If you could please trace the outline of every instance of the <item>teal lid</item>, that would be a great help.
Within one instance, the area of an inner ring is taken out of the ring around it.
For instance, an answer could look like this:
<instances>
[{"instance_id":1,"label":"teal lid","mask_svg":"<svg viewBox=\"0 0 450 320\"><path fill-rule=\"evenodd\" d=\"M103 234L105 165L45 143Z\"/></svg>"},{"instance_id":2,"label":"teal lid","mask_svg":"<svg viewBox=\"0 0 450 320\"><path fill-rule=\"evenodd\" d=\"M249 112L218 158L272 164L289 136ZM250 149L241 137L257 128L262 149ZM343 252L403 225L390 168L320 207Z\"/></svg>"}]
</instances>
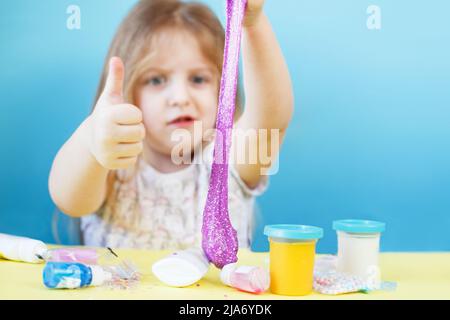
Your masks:
<instances>
[{"instance_id":1,"label":"teal lid","mask_svg":"<svg viewBox=\"0 0 450 320\"><path fill-rule=\"evenodd\" d=\"M385 229L385 223L376 221L366 220L347 219L345 220L338 220L333 222L333 229L338 231L342 231L352 233L382 233Z\"/></svg>"},{"instance_id":2,"label":"teal lid","mask_svg":"<svg viewBox=\"0 0 450 320\"><path fill-rule=\"evenodd\" d=\"M302 225L282 224L277 225L269 225L265 226L264 230L264 234L269 237L275 238L294 239L318 239L323 237L323 229L318 227Z\"/></svg>"}]
</instances>

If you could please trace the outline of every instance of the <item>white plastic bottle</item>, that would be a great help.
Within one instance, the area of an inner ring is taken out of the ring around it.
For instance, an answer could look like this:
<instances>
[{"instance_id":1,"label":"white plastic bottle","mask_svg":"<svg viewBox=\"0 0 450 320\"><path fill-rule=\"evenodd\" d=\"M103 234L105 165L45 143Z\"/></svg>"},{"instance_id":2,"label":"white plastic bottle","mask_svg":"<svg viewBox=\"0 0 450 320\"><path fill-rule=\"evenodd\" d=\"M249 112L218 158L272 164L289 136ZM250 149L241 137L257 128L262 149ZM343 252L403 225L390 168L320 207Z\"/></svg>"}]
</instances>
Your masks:
<instances>
[{"instance_id":1,"label":"white plastic bottle","mask_svg":"<svg viewBox=\"0 0 450 320\"><path fill-rule=\"evenodd\" d=\"M229 264L223 267L220 275L222 283L228 286L230 286L239 290L257 294L267 291L270 285L270 278L269 274L266 270L261 267L251 266L239 266L235 263Z\"/></svg>"},{"instance_id":2,"label":"white plastic bottle","mask_svg":"<svg viewBox=\"0 0 450 320\"><path fill-rule=\"evenodd\" d=\"M169 256L162 259L153 264L152 271L158 279L167 285L175 287L184 287L189 286L200 280L207 272L209 268L209 262L201 248L192 248L190 249L174 253Z\"/></svg>"},{"instance_id":3,"label":"white plastic bottle","mask_svg":"<svg viewBox=\"0 0 450 320\"><path fill-rule=\"evenodd\" d=\"M16 261L26 262L31 263L39 263L44 262L41 258L46 256L48 250L46 245L41 241L23 237L20 237L3 234L0 234L0 258Z\"/></svg>"}]
</instances>

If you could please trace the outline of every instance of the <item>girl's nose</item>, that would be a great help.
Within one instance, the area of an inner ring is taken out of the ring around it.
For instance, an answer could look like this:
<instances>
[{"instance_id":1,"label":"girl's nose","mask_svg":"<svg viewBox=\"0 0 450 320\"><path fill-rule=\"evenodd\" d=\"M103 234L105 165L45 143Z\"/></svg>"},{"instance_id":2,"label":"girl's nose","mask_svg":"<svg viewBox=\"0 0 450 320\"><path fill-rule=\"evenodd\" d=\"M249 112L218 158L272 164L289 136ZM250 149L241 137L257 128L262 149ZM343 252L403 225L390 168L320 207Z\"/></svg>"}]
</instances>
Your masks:
<instances>
[{"instance_id":1,"label":"girl's nose","mask_svg":"<svg viewBox=\"0 0 450 320\"><path fill-rule=\"evenodd\" d=\"M170 91L169 96L168 102L169 106L174 107L178 107L182 108L187 107L190 105L190 98L189 89L187 84L181 81L174 81L174 82Z\"/></svg>"}]
</instances>

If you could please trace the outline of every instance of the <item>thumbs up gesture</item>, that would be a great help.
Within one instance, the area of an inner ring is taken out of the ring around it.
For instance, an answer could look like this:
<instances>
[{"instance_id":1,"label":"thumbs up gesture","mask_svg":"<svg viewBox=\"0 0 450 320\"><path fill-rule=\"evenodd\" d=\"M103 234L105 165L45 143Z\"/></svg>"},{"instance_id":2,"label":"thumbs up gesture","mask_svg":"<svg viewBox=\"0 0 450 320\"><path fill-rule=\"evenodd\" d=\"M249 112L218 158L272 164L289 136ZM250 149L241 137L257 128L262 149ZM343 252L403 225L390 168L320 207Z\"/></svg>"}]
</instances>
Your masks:
<instances>
[{"instance_id":1,"label":"thumbs up gesture","mask_svg":"<svg viewBox=\"0 0 450 320\"><path fill-rule=\"evenodd\" d=\"M130 167L135 164L139 155L143 149L143 141L145 137L145 128L143 124L143 118L141 110L137 107L131 104L124 103L123 90L124 76L125 70L123 62L120 58L112 57L109 63L109 70L104 89L90 117L89 122L90 132L88 145L91 153L100 164L105 168L111 170L126 168Z\"/></svg>"}]
</instances>

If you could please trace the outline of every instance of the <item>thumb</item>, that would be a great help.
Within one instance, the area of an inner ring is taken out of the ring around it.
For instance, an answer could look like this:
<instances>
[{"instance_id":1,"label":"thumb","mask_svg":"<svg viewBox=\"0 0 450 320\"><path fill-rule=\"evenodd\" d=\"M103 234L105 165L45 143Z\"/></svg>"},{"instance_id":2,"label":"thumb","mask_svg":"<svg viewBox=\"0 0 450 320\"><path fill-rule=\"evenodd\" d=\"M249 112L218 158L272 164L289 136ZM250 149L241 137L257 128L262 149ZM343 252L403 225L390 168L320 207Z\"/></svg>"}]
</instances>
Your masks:
<instances>
[{"instance_id":1,"label":"thumb","mask_svg":"<svg viewBox=\"0 0 450 320\"><path fill-rule=\"evenodd\" d=\"M109 67L108 74L106 80L104 89L102 95L103 97L116 104L123 103L123 90L124 74L125 70L124 65L122 61L119 57L112 57L109 62Z\"/></svg>"}]
</instances>

